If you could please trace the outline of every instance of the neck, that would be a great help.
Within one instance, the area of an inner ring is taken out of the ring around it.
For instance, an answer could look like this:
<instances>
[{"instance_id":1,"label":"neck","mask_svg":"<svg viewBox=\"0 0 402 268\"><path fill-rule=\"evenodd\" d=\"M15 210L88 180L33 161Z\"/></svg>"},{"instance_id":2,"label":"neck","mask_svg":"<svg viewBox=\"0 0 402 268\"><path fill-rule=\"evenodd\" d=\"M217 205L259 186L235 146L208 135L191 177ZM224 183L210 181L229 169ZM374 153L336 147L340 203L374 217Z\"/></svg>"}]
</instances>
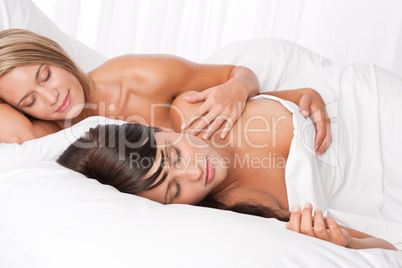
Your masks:
<instances>
[{"instance_id":1,"label":"neck","mask_svg":"<svg viewBox=\"0 0 402 268\"><path fill-rule=\"evenodd\" d=\"M210 144L211 147L220 154L227 164L227 174L224 180L221 184L216 187L211 193L212 194L216 194L226 189L231 188L232 185L237 181L239 177L239 173L234 164L235 163L235 159L236 151L232 148L228 146L223 148L217 148Z\"/></svg>"}]
</instances>

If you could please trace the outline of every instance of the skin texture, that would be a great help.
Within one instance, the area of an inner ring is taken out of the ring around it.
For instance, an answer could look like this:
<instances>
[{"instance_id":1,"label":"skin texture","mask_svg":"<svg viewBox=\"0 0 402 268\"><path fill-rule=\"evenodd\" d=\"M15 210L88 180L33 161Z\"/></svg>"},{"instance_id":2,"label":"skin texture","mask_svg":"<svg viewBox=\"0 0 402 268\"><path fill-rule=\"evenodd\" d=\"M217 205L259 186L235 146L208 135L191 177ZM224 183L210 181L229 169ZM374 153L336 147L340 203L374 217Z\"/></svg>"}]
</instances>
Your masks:
<instances>
[{"instance_id":1,"label":"skin texture","mask_svg":"<svg viewBox=\"0 0 402 268\"><path fill-rule=\"evenodd\" d=\"M15 67L0 77L0 97L15 108L28 113L39 119L55 122L61 129L81 120L89 115L98 115L130 121L170 127L172 123L166 118L167 105L170 105L176 96L190 89L198 91L208 90L188 101L192 102L205 101L203 106L196 113L207 113L212 120L220 114L235 121L242 111L247 98L256 94L259 89L258 80L252 72L247 68L228 65L205 65L193 63L173 56L161 56L127 55L111 59L88 74L94 85L94 93L91 100L87 100L87 114L81 113L84 102L82 98L84 92L79 92L78 82L70 73L57 71L61 69L52 65L44 65L43 69L51 69L51 77L47 80L34 78L40 65ZM55 113L55 106L61 103L66 95L66 89L71 89L71 106L63 114ZM40 100L30 107L20 107L18 103L22 97L30 93L30 101L34 98ZM65 122L61 119L73 119ZM3 113L3 119L8 118ZM155 104L160 107L153 108ZM227 122L222 120L221 124Z\"/></svg>"},{"instance_id":2,"label":"skin texture","mask_svg":"<svg viewBox=\"0 0 402 268\"><path fill-rule=\"evenodd\" d=\"M197 163L198 174L194 176L200 185L205 185L205 179L207 159L214 168L215 176L211 184L213 191L209 186L201 193L189 189L190 194L195 199L191 202L186 199L176 198L173 203L196 204L209 193L215 194L215 198L227 205L231 205L239 201L254 200L255 202L287 211L288 207L284 177L285 165L293 135L292 114L277 101L264 99L248 100L246 108L241 117L234 125L233 129L224 140L220 136L223 126L208 140L203 139L204 132L200 132L196 137L191 137L192 128L186 129L183 134L175 133L156 133L155 137L160 145L166 147L176 146L182 151L180 159L184 161L177 165L169 166L169 175L162 185L163 190L156 188L147 192L143 196L162 203L161 193L164 193L169 183L174 185L180 181L191 180L193 176L180 176L188 173L193 174L193 162ZM181 131L180 127L187 115L191 114L197 107L184 101L184 97L196 93L189 92L180 96L174 101L171 116L173 131ZM267 168L258 168L257 166L266 165L267 162L250 165L249 159L264 159L270 154L276 163ZM186 185L182 184L181 190L182 197L186 192ZM177 153L173 150L166 150L173 153L172 159L177 159ZM254 112L259 110L258 117ZM243 132L246 128L249 132ZM160 152L158 162L160 163ZM204 174L198 177L199 173ZM227 175L222 179L223 174Z\"/></svg>"},{"instance_id":3,"label":"skin texture","mask_svg":"<svg viewBox=\"0 0 402 268\"><path fill-rule=\"evenodd\" d=\"M306 235L324 240L335 244L353 249L374 248L380 248L394 250L398 249L390 243L384 240L340 225L331 217L323 217L321 210L315 209L313 214L313 208L311 204L307 203L303 209L303 210L298 206L294 207L291 212L290 221L286 224L287 229Z\"/></svg>"},{"instance_id":4,"label":"skin texture","mask_svg":"<svg viewBox=\"0 0 402 268\"><path fill-rule=\"evenodd\" d=\"M168 175L165 181L157 187L139 195L164 204L178 203L185 204L196 204L209 194L227 206L240 202L249 202L263 205L271 208L284 215L289 214L285 180L285 165L293 135L293 126L290 112L279 103L275 101L264 99L248 101L246 108L240 119L236 122L230 135L224 140L217 138L219 131L207 141L202 140L203 133L199 133L197 137L171 132L160 132L155 134L155 138L160 148L164 153L169 164L165 167L165 171ZM322 213L318 208L314 213L311 204L307 204L303 210L298 206L294 207L290 215L290 220L287 224L288 229L302 234L314 237L342 246L357 249L362 248L379 247L387 249L396 249L393 245L386 241L355 230L338 225L336 221L330 217L324 218ZM175 108L171 110L171 114L174 131L180 131L180 126L187 114L191 114L196 107L190 105L183 100L184 96L192 95L191 91L177 98L173 104ZM257 159L262 159L268 155L274 155L277 160L284 159L284 164L268 167L262 167L256 162L251 166L244 165L241 168L235 158L244 159L247 153ZM209 170L208 166L214 169L213 179L207 184ZM301 89L294 93L303 98L303 90L311 94L310 89ZM160 164L162 154L158 152L156 166ZM183 132L191 132L190 128Z\"/></svg>"},{"instance_id":5,"label":"skin texture","mask_svg":"<svg viewBox=\"0 0 402 268\"><path fill-rule=\"evenodd\" d=\"M203 138L208 139L222 126L221 136L225 137L244 110L247 98L257 95L259 88L259 82L252 71L242 66L197 64L178 57L163 55L126 55L111 59L92 71L88 74L93 83L94 91L91 99L84 102L82 88L72 74L59 67L47 64L15 67L0 77L0 97L17 110L8 109L5 104L0 106L0 125L4 126L0 132L0 142L21 142L40 137L70 126L91 115L99 115L126 121L171 128L172 126L169 116L169 107L177 96L190 90L198 92L185 100L190 104L203 103L188 116L181 127L185 128L192 127L194 136L205 129ZM306 116L319 111L320 116L316 118L317 130L317 151L322 154L331 142L330 133L326 125L325 107L320 97L304 95L301 99L289 92L272 93L293 101L306 111ZM71 102L67 110L62 112L55 112L69 92L71 97ZM33 115L37 120L27 120L18 111ZM29 94L28 100L18 104L22 97ZM29 108L25 102L34 100L36 102ZM195 122L200 116L204 116L208 120ZM40 76L36 77L39 68L41 69ZM5 130L11 124L14 128Z\"/></svg>"},{"instance_id":6,"label":"skin texture","mask_svg":"<svg viewBox=\"0 0 402 268\"><path fill-rule=\"evenodd\" d=\"M225 163L221 162L222 156L215 150L206 144L203 140L191 135L182 135L173 131L169 132L163 131L154 134L159 148L160 146L156 160L155 167L159 166L162 158L162 150L165 157L168 171L167 177L162 185L148 191L141 193L140 196L165 204L177 203L194 205L200 202L220 184L221 184L227 175L227 168ZM214 167L214 179L208 184L206 178L208 173L207 162ZM163 175L162 173L156 181L159 181ZM149 175L155 173L152 169Z\"/></svg>"},{"instance_id":7,"label":"skin texture","mask_svg":"<svg viewBox=\"0 0 402 268\"><path fill-rule=\"evenodd\" d=\"M32 65L28 66L23 66L13 69L5 74L1 77L2 85L0 92L2 99L17 109L29 114L37 118L41 118L48 121L62 121L66 118L74 118L76 114L70 114L74 107L78 107L85 102L82 86L74 75L62 68L56 66L42 65ZM70 108L66 111L60 112L58 110L63 101L70 92L71 100ZM78 114L82 112L82 107L76 110ZM13 90L5 90L13 85Z\"/></svg>"}]
</instances>

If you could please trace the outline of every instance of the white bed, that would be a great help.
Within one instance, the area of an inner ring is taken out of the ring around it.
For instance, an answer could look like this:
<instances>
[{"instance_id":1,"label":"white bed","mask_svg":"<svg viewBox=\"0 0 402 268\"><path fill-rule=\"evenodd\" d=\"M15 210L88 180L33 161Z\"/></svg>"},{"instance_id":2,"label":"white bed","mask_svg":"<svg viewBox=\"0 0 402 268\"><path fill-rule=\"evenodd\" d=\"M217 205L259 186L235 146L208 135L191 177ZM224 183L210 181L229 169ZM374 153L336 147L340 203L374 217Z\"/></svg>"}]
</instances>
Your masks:
<instances>
[{"instance_id":1,"label":"white bed","mask_svg":"<svg viewBox=\"0 0 402 268\"><path fill-rule=\"evenodd\" d=\"M351 250L286 230L284 223L274 220L205 208L182 205L172 205L166 206L138 197L121 193L114 189L59 166L55 162L59 154L72 142L92 126L108 123L122 123L99 117L91 117L69 129L21 145L0 143L0 267L52 267L97 267L332 267L402 267L402 252L377 249ZM370 118L377 118L378 114L389 112L383 104L380 111L374 109L376 100L373 96L383 100L383 96L368 86L357 98L352 91L347 91L348 85L362 86L374 84L398 87L401 82L391 74L374 66L360 65L339 66L327 59L289 42L273 39L265 39L235 44L220 50L209 58L207 62L242 64L254 70L259 78L263 89L269 90L297 87L301 84L318 89L329 104L329 113L333 120L333 129L337 132L337 116L345 110L359 104L358 100L370 103ZM369 212L351 205L344 209L346 200L340 200L339 195L332 193L333 187L327 187L332 201L326 201L318 194L312 194L314 200L295 200L294 203L308 201L326 206L327 212L345 224L388 239L401 249L402 233L400 214L401 200L397 201L401 188L401 156L381 154L381 150L390 149L379 147L380 156L367 166L380 164L380 178L386 177L399 178L393 186L381 180L373 186L380 189L379 196L385 188L390 195L387 201L396 203L378 208L383 220ZM104 60L102 56L63 33L28 0L0 0L0 30L10 28L25 28L47 36L59 42L85 70L89 71ZM369 210L373 200L377 202L381 197L352 193L361 203L367 202ZM377 125L374 132L381 138L394 140L402 148L397 138L400 131L385 135ZM349 102L337 103L338 95L350 94ZM335 168L340 166L328 159L320 159L321 162ZM351 176L361 167L359 162L355 169L351 169ZM372 120L355 126L364 127L366 123L371 127ZM366 79L369 72L373 74L373 82ZM399 118L391 118L383 124L390 124ZM336 192L341 195L345 189L337 187ZM334 151L345 145L335 143ZM357 138L364 142L365 134ZM365 155L363 162L372 160ZM375 174L367 174L371 181ZM355 122L352 115L349 124ZM395 220L388 220L394 214ZM392 97L402 97L396 93ZM399 207L399 212L391 209Z\"/></svg>"}]
</instances>

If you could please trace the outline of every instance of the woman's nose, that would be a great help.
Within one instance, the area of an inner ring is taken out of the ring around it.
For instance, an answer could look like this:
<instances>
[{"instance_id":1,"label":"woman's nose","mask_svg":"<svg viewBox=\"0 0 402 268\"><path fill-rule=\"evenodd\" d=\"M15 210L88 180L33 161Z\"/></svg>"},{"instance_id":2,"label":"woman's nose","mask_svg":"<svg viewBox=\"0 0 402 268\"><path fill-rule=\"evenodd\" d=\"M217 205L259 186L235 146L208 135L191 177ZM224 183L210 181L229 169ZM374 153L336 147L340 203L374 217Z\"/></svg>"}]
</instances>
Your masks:
<instances>
[{"instance_id":1,"label":"woman's nose","mask_svg":"<svg viewBox=\"0 0 402 268\"><path fill-rule=\"evenodd\" d=\"M193 182L198 182L201 178L202 180L203 171L202 167L200 164L194 163L189 163L189 165L178 170L178 177L179 175L181 179L184 179Z\"/></svg>"},{"instance_id":2,"label":"woman's nose","mask_svg":"<svg viewBox=\"0 0 402 268\"><path fill-rule=\"evenodd\" d=\"M46 102L50 105L52 105L57 104L60 92L56 89L42 88L41 93L41 94Z\"/></svg>"}]
</instances>

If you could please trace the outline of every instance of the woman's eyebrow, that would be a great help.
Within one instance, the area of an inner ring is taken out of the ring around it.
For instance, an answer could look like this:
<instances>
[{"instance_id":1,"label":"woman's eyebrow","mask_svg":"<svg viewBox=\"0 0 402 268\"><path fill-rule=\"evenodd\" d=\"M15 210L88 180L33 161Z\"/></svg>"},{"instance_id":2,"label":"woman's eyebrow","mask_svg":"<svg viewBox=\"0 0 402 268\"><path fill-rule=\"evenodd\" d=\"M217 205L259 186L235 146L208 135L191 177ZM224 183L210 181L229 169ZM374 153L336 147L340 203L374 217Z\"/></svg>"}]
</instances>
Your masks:
<instances>
[{"instance_id":1,"label":"woman's eyebrow","mask_svg":"<svg viewBox=\"0 0 402 268\"><path fill-rule=\"evenodd\" d=\"M164 154L170 163L170 159L167 152L167 144L168 140L166 138L165 143L165 145L163 149L162 150ZM170 183L168 183L168 186L167 184L164 200L164 204L167 204L167 198L170 187ZM168 174L168 172L165 172L166 177Z\"/></svg>"},{"instance_id":2,"label":"woman's eyebrow","mask_svg":"<svg viewBox=\"0 0 402 268\"><path fill-rule=\"evenodd\" d=\"M39 76L41 69L42 68L44 64L41 64L38 68L35 76L35 80L37 80Z\"/></svg>"},{"instance_id":3,"label":"woman's eyebrow","mask_svg":"<svg viewBox=\"0 0 402 268\"><path fill-rule=\"evenodd\" d=\"M44 64L41 64L38 68L36 73L35 76L35 80L37 80L39 76L41 69L42 68ZM32 93L30 92L26 94L20 99L20 100L17 105L18 106L20 106L21 102L22 102Z\"/></svg>"},{"instance_id":4,"label":"woman's eyebrow","mask_svg":"<svg viewBox=\"0 0 402 268\"><path fill-rule=\"evenodd\" d=\"M165 143L164 149L164 153L169 163L169 165L171 161L169 155L167 151L168 145L168 141L166 138L164 145Z\"/></svg>"},{"instance_id":5,"label":"woman's eyebrow","mask_svg":"<svg viewBox=\"0 0 402 268\"><path fill-rule=\"evenodd\" d=\"M174 145L173 144L173 148L174 148L176 152L176 156L177 162L180 160L181 154L181 150Z\"/></svg>"}]
</instances>

